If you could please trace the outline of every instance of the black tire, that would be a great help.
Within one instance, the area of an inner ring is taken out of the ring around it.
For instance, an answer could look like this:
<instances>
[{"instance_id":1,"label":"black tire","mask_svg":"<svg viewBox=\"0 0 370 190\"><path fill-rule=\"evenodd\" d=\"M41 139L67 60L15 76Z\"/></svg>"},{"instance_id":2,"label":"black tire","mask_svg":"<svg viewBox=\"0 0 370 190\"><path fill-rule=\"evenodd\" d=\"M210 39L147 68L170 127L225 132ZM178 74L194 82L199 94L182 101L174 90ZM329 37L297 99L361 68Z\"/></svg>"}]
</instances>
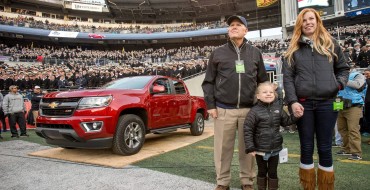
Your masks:
<instances>
[{"instance_id":1,"label":"black tire","mask_svg":"<svg viewBox=\"0 0 370 190\"><path fill-rule=\"evenodd\" d=\"M62 147L60 148L69 149L77 149L74 147Z\"/></svg>"},{"instance_id":2,"label":"black tire","mask_svg":"<svg viewBox=\"0 0 370 190\"><path fill-rule=\"evenodd\" d=\"M120 117L116 127L116 131L113 140L113 145L112 149L115 154L124 155L131 155L135 154L140 151L145 141L145 129L144 124L141 118L136 115L130 114L126 114L128 115L123 115Z\"/></svg>"},{"instance_id":3,"label":"black tire","mask_svg":"<svg viewBox=\"0 0 370 190\"><path fill-rule=\"evenodd\" d=\"M190 129L191 133L193 136L197 136L202 135L202 134L204 130L204 118L202 114L201 113L197 113L195 118L192 124L191 123L191 127Z\"/></svg>"}]
</instances>

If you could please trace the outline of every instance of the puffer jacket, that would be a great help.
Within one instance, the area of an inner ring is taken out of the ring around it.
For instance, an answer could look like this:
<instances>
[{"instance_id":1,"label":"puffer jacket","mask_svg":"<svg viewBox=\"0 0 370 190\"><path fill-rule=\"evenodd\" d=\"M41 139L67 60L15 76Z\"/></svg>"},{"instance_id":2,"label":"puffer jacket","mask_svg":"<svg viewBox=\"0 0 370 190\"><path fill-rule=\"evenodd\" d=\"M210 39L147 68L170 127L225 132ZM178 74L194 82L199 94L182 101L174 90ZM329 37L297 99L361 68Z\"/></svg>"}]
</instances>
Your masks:
<instances>
[{"instance_id":1,"label":"puffer jacket","mask_svg":"<svg viewBox=\"0 0 370 190\"><path fill-rule=\"evenodd\" d=\"M268 104L259 101L255 106L253 106L247 115L244 125L244 139L246 148L245 152L248 153L255 151L264 152L273 152L280 151L282 148L283 138L279 131L280 126L287 126L293 124L296 120L295 116L290 116L283 110L281 105L277 101Z\"/></svg>"},{"instance_id":2,"label":"puffer jacket","mask_svg":"<svg viewBox=\"0 0 370 190\"><path fill-rule=\"evenodd\" d=\"M263 59L260 50L247 43L245 39L240 48L240 57L238 57L238 51L233 45L231 41L213 51L210 57L206 72L205 78L202 84L202 87L204 92L204 96L208 109L215 109L217 102L230 107L238 108L253 107L254 93L258 84L267 81L268 77L264 65ZM239 59L244 61L244 65L245 73L238 74L236 71L235 61Z\"/></svg>"},{"instance_id":3,"label":"puffer jacket","mask_svg":"<svg viewBox=\"0 0 370 190\"><path fill-rule=\"evenodd\" d=\"M299 43L300 47L293 55L293 60L290 67L285 59L283 62L283 81L285 93L285 99L288 104L296 103L299 99L320 100L324 100L333 98L337 95L338 91L346 86L350 68L337 41L333 39L335 47L334 51L338 58L333 57L333 61L329 62L328 58L324 55L320 54L306 42L302 40Z\"/></svg>"}]
</instances>

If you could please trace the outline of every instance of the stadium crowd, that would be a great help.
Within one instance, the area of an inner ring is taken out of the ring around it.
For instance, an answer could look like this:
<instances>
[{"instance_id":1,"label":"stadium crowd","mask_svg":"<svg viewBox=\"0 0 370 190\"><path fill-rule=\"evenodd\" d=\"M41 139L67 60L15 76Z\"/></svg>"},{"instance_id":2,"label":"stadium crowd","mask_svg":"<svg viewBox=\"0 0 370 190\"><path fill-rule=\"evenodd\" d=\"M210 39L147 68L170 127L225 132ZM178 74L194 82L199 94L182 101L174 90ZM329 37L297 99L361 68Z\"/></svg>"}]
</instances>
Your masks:
<instances>
[{"instance_id":1,"label":"stadium crowd","mask_svg":"<svg viewBox=\"0 0 370 190\"><path fill-rule=\"evenodd\" d=\"M76 21L74 24L59 24L51 22L47 20L44 21L36 20L31 16L26 16L20 15L15 18L3 16L0 16L0 24L5 25L24 27L43 29L47 30L64 31L81 32L104 33L113 33L117 34L122 33L147 33L168 32L182 32L199 30L206 29L221 28L226 27L225 23L218 21L198 23L186 24L182 24L179 26L169 26L163 25L159 27L157 26L150 27L150 25L143 26L139 25L133 25L126 27L121 25L118 27L110 27L83 25L78 25Z\"/></svg>"},{"instance_id":2,"label":"stadium crowd","mask_svg":"<svg viewBox=\"0 0 370 190\"><path fill-rule=\"evenodd\" d=\"M122 65L89 66L78 64L73 62L69 62L65 64L57 65L45 65L38 63L32 64L27 66L23 65L19 65L11 66L6 64L0 65L0 91L7 91L12 84L18 86L20 91L31 91L35 86L39 86L45 90L58 90L72 88L94 88L99 87L113 80L125 77L145 75L159 75L168 76L176 78L185 78L206 70L207 65L207 61L202 59L197 60L191 59L192 60L170 62L159 64L150 64L146 62L139 62L138 60L134 60Z\"/></svg>"}]
</instances>

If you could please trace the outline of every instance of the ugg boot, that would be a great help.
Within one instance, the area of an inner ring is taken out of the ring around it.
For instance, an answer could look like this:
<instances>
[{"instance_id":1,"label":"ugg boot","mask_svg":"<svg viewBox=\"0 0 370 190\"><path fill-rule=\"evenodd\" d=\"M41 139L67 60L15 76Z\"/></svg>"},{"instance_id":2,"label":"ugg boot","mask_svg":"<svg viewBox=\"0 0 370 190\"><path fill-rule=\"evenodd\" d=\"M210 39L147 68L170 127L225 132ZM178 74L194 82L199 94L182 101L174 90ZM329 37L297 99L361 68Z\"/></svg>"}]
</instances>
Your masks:
<instances>
[{"instance_id":1,"label":"ugg boot","mask_svg":"<svg viewBox=\"0 0 370 190\"><path fill-rule=\"evenodd\" d=\"M330 171L330 172L320 169L318 169L318 174L317 178L318 184L318 189L321 190L334 190L334 183L335 179L334 175L334 171Z\"/></svg>"},{"instance_id":2,"label":"ugg boot","mask_svg":"<svg viewBox=\"0 0 370 190\"><path fill-rule=\"evenodd\" d=\"M300 182L304 190L315 190L316 182L316 177L315 170L314 168L308 169L299 168L299 170Z\"/></svg>"},{"instance_id":3,"label":"ugg boot","mask_svg":"<svg viewBox=\"0 0 370 190\"><path fill-rule=\"evenodd\" d=\"M266 190L267 184L267 178L265 177L257 177L257 180L258 190Z\"/></svg>"},{"instance_id":4,"label":"ugg boot","mask_svg":"<svg viewBox=\"0 0 370 190\"><path fill-rule=\"evenodd\" d=\"M268 190L277 190L278 188L278 179L273 179L269 178L268 181Z\"/></svg>"}]
</instances>

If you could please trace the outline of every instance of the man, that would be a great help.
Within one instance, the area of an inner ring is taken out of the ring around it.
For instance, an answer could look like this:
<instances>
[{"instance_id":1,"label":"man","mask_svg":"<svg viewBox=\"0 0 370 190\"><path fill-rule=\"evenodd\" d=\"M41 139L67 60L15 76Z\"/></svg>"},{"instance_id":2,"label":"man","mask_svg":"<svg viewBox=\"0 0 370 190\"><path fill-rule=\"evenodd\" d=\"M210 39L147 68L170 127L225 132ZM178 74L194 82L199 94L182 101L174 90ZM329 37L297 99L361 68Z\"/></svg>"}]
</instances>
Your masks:
<instances>
[{"instance_id":1,"label":"man","mask_svg":"<svg viewBox=\"0 0 370 190\"><path fill-rule=\"evenodd\" d=\"M2 122L2 127L3 125L4 132L6 132L6 128L5 121L4 112L3 114L2 108L3 96L0 90L0 120L5 122ZM4 139L3 138L1 135L1 127L0 129L0 139Z\"/></svg>"},{"instance_id":2,"label":"man","mask_svg":"<svg viewBox=\"0 0 370 190\"><path fill-rule=\"evenodd\" d=\"M2 93L0 90L0 121L2 125L3 132L7 132L6 121L5 122L6 117L3 111L2 105L3 103L3 98L4 98ZM0 127L0 131L1 133L1 129Z\"/></svg>"},{"instance_id":3,"label":"man","mask_svg":"<svg viewBox=\"0 0 370 190\"><path fill-rule=\"evenodd\" d=\"M36 125L36 120L38 116L38 112L41 99L43 95L41 91L41 90L40 86L35 86L34 89L34 93L32 94L31 101L31 108L33 116L35 127Z\"/></svg>"},{"instance_id":4,"label":"man","mask_svg":"<svg viewBox=\"0 0 370 190\"><path fill-rule=\"evenodd\" d=\"M11 138L17 138L19 137L18 132L16 128L16 122L19 126L20 130L20 136L23 137L28 137L28 135L26 131L26 121L25 117L26 109L22 95L18 93L18 89L16 85L11 85L9 88L9 94L8 94L4 97L3 104L3 110L5 115L8 115L11 133L12 134Z\"/></svg>"},{"instance_id":5,"label":"man","mask_svg":"<svg viewBox=\"0 0 370 190\"><path fill-rule=\"evenodd\" d=\"M247 33L247 22L245 18L240 16L232 16L227 19L229 40L228 43L214 50L211 55L204 80L202 86L209 113L214 120L215 129L214 130L214 159L217 178L217 185L216 190L229 189L229 185L231 180L230 168L234 150L234 143L236 135L236 131L238 131L238 143L240 171L240 178L243 190L248 189L253 189L253 181L255 177L255 162L254 157L245 153L243 125L246 116L253 104L254 97L257 84L268 80L261 53L258 49L249 45L244 37Z\"/></svg>"},{"instance_id":6,"label":"man","mask_svg":"<svg viewBox=\"0 0 370 190\"><path fill-rule=\"evenodd\" d=\"M356 66L360 66L360 62L359 57L360 52L361 48L360 50L360 45L359 43L355 43L354 45L354 49L351 56L352 61L354 62Z\"/></svg>"},{"instance_id":7,"label":"man","mask_svg":"<svg viewBox=\"0 0 370 190\"><path fill-rule=\"evenodd\" d=\"M349 79L346 86L343 90L339 91L338 95L344 99L344 110L340 110L338 114L337 122L338 130L343 140L343 145L341 151L337 152L337 155L349 155L348 159L353 160L361 160L362 158L361 139L360 128L358 127L360 119L362 116L362 112L364 104L363 92L366 87L365 76L355 70L354 70L349 74Z\"/></svg>"},{"instance_id":8,"label":"man","mask_svg":"<svg viewBox=\"0 0 370 190\"><path fill-rule=\"evenodd\" d=\"M364 104L364 117L363 115L364 122L362 126L361 125L360 133L361 131L363 136L368 136L368 135L370 132L370 91L369 87L370 83L370 68L368 68L364 70L364 75L366 79L366 83L368 87L367 87L365 95ZM369 146L370 144L370 139L368 142Z\"/></svg>"}]
</instances>

